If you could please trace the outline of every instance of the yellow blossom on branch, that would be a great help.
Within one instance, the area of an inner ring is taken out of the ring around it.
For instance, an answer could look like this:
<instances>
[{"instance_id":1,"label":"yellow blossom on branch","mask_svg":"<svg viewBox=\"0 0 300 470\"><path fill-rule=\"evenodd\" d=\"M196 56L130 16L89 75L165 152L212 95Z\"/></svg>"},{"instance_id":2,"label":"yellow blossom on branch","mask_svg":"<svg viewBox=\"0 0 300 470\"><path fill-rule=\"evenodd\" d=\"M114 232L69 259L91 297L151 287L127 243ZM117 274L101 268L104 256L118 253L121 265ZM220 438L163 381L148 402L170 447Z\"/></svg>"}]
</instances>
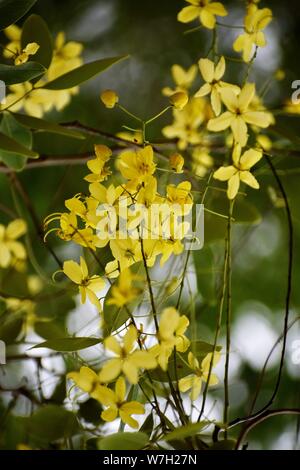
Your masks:
<instances>
[{"instance_id":1,"label":"yellow blossom on branch","mask_svg":"<svg viewBox=\"0 0 300 470\"><path fill-rule=\"evenodd\" d=\"M178 16L178 21L183 23L187 23L199 18L200 23L206 28L211 29L215 29L216 20L216 16L221 16L223 17L227 15L227 11L223 5L219 2L212 2L209 0L185 0L192 5L184 7L179 13Z\"/></svg>"},{"instance_id":2,"label":"yellow blossom on branch","mask_svg":"<svg viewBox=\"0 0 300 470\"><path fill-rule=\"evenodd\" d=\"M6 268L13 264L16 261L24 261L26 258L26 252L23 244L17 240L19 238L25 234L27 229L25 221L21 219L16 219L9 223L7 227L1 224L0 225L0 268Z\"/></svg>"},{"instance_id":3,"label":"yellow blossom on branch","mask_svg":"<svg viewBox=\"0 0 300 470\"><path fill-rule=\"evenodd\" d=\"M202 382L207 382L209 377L209 381L209 385L214 385L218 384L218 378L215 374L211 373L210 378L209 375L210 365L213 357L212 367L218 363L220 359L220 353L216 352L214 354L210 353L203 359L200 366L199 362L192 352L189 352L188 357L188 363L190 367L194 373L190 375L179 380L179 391L184 392L191 390L190 394L191 400L196 400L201 392Z\"/></svg>"},{"instance_id":4,"label":"yellow blossom on branch","mask_svg":"<svg viewBox=\"0 0 300 470\"><path fill-rule=\"evenodd\" d=\"M221 167L214 173L213 177L221 181L228 181L228 189L227 194L229 199L234 199L238 192L241 181L242 182L255 189L259 189L259 184L254 176L251 174L250 169L262 158L263 154L261 150L252 149L248 150L241 155L241 145L236 145L233 152L233 165Z\"/></svg>"},{"instance_id":5,"label":"yellow blossom on branch","mask_svg":"<svg viewBox=\"0 0 300 470\"><path fill-rule=\"evenodd\" d=\"M197 73L197 66L193 65L188 69L186 70L179 65L176 64L171 67L171 71L172 75L176 88L172 89L168 87L163 88L162 93L166 96L170 96L175 93L179 91L188 91L193 83L196 77Z\"/></svg>"}]
</instances>

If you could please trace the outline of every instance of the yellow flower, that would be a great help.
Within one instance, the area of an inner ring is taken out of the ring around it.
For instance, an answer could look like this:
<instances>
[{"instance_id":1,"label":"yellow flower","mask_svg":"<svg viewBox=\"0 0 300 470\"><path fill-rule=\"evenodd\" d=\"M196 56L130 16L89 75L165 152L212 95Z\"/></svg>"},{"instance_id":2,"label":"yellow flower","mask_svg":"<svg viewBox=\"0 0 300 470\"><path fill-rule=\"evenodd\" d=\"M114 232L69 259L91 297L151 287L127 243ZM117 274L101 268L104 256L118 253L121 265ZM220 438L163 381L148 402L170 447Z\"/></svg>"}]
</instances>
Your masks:
<instances>
[{"instance_id":1,"label":"yellow flower","mask_svg":"<svg viewBox=\"0 0 300 470\"><path fill-rule=\"evenodd\" d=\"M182 317L174 307L168 307L163 310L159 324L159 330L157 336L159 344L154 346L150 350L157 358L158 363L163 370L166 371L168 366L168 361L175 347L178 352L184 352L188 349L190 342L184 334L189 324L189 320L184 314Z\"/></svg>"},{"instance_id":2,"label":"yellow flower","mask_svg":"<svg viewBox=\"0 0 300 470\"><path fill-rule=\"evenodd\" d=\"M215 16L222 16L222 17L227 15L227 11L224 7L221 2L210 2L210 0L185 0L192 5L183 8L178 15L178 21L183 23L187 23L192 21L198 17L200 21L205 28L211 29L215 29L216 20Z\"/></svg>"},{"instance_id":3,"label":"yellow flower","mask_svg":"<svg viewBox=\"0 0 300 470\"><path fill-rule=\"evenodd\" d=\"M197 73L197 66L193 65L187 70L183 69L180 65L174 64L171 69L172 76L176 86L175 90L168 87L165 87L161 92L166 96L170 96L175 93L179 91L186 91L190 88L194 81L196 77Z\"/></svg>"},{"instance_id":4,"label":"yellow flower","mask_svg":"<svg viewBox=\"0 0 300 470\"><path fill-rule=\"evenodd\" d=\"M229 199L234 199L238 193L240 182L243 182L251 187L255 189L259 189L259 184L256 179L249 170L262 158L263 154L261 150L257 150L253 149L248 150L241 156L241 145L236 145L233 152L233 165L228 166L219 168L214 174L214 178L223 181L228 181L228 189L227 194Z\"/></svg>"},{"instance_id":5,"label":"yellow flower","mask_svg":"<svg viewBox=\"0 0 300 470\"><path fill-rule=\"evenodd\" d=\"M172 154L169 158L169 162L171 169L175 171L177 173L183 173L184 159L179 153L174 153L176 154Z\"/></svg>"},{"instance_id":6,"label":"yellow flower","mask_svg":"<svg viewBox=\"0 0 300 470\"><path fill-rule=\"evenodd\" d=\"M113 285L111 289L111 296L107 302L108 305L115 305L118 307L122 307L136 298L142 291L139 289L133 286L133 281L139 277L132 274L131 269L126 269L120 273L119 280L118 278L117 284Z\"/></svg>"},{"instance_id":7,"label":"yellow flower","mask_svg":"<svg viewBox=\"0 0 300 470\"><path fill-rule=\"evenodd\" d=\"M145 413L145 410L143 405L136 401L126 402L126 385L125 381L123 377L119 377L116 383L114 391L106 387L106 391L102 393L101 398L101 403L108 408L102 412L101 416L104 421L110 422L115 420L119 416L123 422L133 428L138 428L138 422L132 418L132 415L141 415Z\"/></svg>"},{"instance_id":8,"label":"yellow flower","mask_svg":"<svg viewBox=\"0 0 300 470\"><path fill-rule=\"evenodd\" d=\"M104 340L104 344L105 348L113 352L115 357L107 361L99 373L99 378L101 382L109 383L118 377L122 373L124 374L130 383L135 384L139 383L138 382L139 369L154 369L157 365L156 359L152 353L144 350L137 350L136 347L138 336L136 328L132 325L130 325L125 335L121 344L116 339L113 335Z\"/></svg>"},{"instance_id":9,"label":"yellow flower","mask_svg":"<svg viewBox=\"0 0 300 470\"><path fill-rule=\"evenodd\" d=\"M73 380L77 386L82 390L87 393L93 398L99 401L102 396L106 391L106 387L102 386L98 376L93 370L86 366L82 366L79 372L71 372L67 374L67 378Z\"/></svg>"},{"instance_id":10,"label":"yellow flower","mask_svg":"<svg viewBox=\"0 0 300 470\"><path fill-rule=\"evenodd\" d=\"M184 213L188 212L192 209L193 199L191 193L191 183L188 181L183 181L176 186L172 184L167 185L167 201L172 205L178 205L185 209Z\"/></svg>"},{"instance_id":11,"label":"yellow flower","mask_svg":"<svg viewBox=\"0 0 300 470\"><path fill-rule=\"evenodd\" d=\"M208 109L208 102L203 98L192 98L182 111L175 109L173 111L174 123L163 128L162 132L165 137L169 139L178 138L178 148L181 150L185 150L188 144L195 145L201 143L202 139L199 129L208 116L211 117L211 108Z\"/></svg>"},{"instance_id":12,"label":"yellow flower","mask_svg":"<svg viewBox=\"0 0 300 470\"><path fill-rule=\"evenodd\" d=\"M27 62L29 58L30 55L35 55L37 52L40 46L36 43L34 42L26 45L26 46L22 51L20 54L15 57L15 65L19 65Z\"/></svg>"},{"instance_id":13,"label":"yellow flower","mask_svg":"<svg viewBox=\"0 0 300 470\"><path fill-rule=\"evenodd\" d=\"M118 158L117 166L123 177L130 181L134 181L136 184L141 183L149 176L150 176L155 172L156 166L154 162L154 158L153 151L152 147L149 145L144 148L136 151L126 151L121 154L119 160Z\"/></svg>"},{"instance_id":14,"label":"yellow flower","mask_svg":"<svg viewBox=\"0 0 300 470\"><path fill-rule=\"evenodd\" d=\"M196 176L200 177L204 177L207 173L209 169L213 166L214 162L214 160L208 152L206 147L197 146L193 151L192 154L193 161L192 165L192 169Z\"/></svg>"},{"instance_id":15,"label":"yellow flower","mask_svg":"<svg viewBox=\"0 0 300 470\"><path fill-rule=\"evenodd\" d=\"M59 32L55 40L54 47L54 53L53 58L48 71L48 80L53 80L59 76L68 72L75 68L79 67L83 62L81 57L83 46L81 43L73 41L66 42L65 36L64 32Z\"/></svg>"},{"instance_id":16,"label":"yellow flower","mask_svg":"<svg viewBox=\"0 0 300 470\"><path fill-rule=\"evenodd\" d=\"M9 107L11 111L16 112L22 109L24 109L26 113L35 117L41 118L45 112L50 110L52 105L50 101L49 103L48 91L40 89L32 90L32 86L29 82L25 82L21 84L10 85L9 89L11 93L8 94L6 98L6 107Z\"/></svg>"},{"instance_id":17,"label":"yellow flower","mask_svg":"<svg viewBox=\"0 0 300 470\"><path fill-rule=\"evenodd\" d=\"M102 290L105 285L104 280L100 277L95 275L93 276L89 276L88 269L85 260L80 256L80 264L77 263L71 260L69 261L65 261L63 265L63 271L66 276L73 282L79 286L79 291L81 295L81 302L85 303L87 298L101 311L101 306L99 300L96 295L98 291Z\"/></svg>"},{"instance_id":18,"label":"yellow flower","mask_svg":"<svg viewBox=\"0 0 300 470\"><path fill-rule=\"evenodd\" d=\"M248 137L247 128L247 124L251 124L258 127L267 128L270 124L270 117L268 113L260 111L252 111L250 107L255 94L255 85L253 84L247 83L241 90L238 97L231 88L227 87L222 89L221 93L222 99L228 110L219 116L209 121L207 126L208 130L215 132L219 132L231 127L235 141L242 146L246 145Z\"/></svg>"},{"instance_id":19,"label":"yellow flower","mask_svg":"<svg viewBox=\"0 0 300 470\"><path fill-rule=\"evenodd\" d=\"M103 103L106 107L106 108L111 109L115 107L119 100L119 98L117 94L114 90L106 90L101 93L100 98Z\"/></svg>"},{"instance_id":20,"label":"yellow flower","mask_svg":"<svg viewBox=\"0 0 300 470\"><path fill-rule=\"evenodd\" d=\"M4 32L7 37L10 41L3 50L3 56L6 58L11 58L17 55L19 52L21 48L21 38L22 30L16 25L11 25L5 29Z\"/></svg>"},{"instance_id":21,"label":"yellow flower","mask_svg":"<svg viewBox=\"0 0 300 470\"><path fill-rule=\"evenodd\" d=\"M263 31L272 19L272 11L268 8L258 9L256 5L250 5L247 11L247 15L245 16L244 23L245 32L237 37L233 45L234 50L238 52L243 52L243 60L246 62L250 62L254 46L259 47L266 47L266 40Z\"/></svg>"},{"instance_id":22,"label":"yellow flower","mask_svg":"<svg viewBox=\"0 0 300 470\"><path fill-rule=\"evenodd\" d=\"M112 152L110 148L104 145L95 145L94 147L96 158L88 161L87 165L91 173L84 178L87 181L91 183L97 182L101 182L107 179L107 177L111 174L110 170L106 166L107 161L111 158Z\"/></svg>"},{"instance_id":23,"label":"yellow flower","mask_svg":"<svg viewBox=\"0 0 300 470\"><path fill-rule=\"evenodd\" d=\"M182 110L187 104L189 100L188 94L186 92L182 91L178 91L170 96L169 98L170 104L176 108L174 109Z\"/></svg>"},{"instance_id":24,"label":"yellow flower","mask_svg":"<svg viewBox=\"0 0 300 470\"><path fill-rule=\"evenodd\" d=\"M192 400L196 400L201 392L202 382L207 382L209 374L210 364L211 363L213 354L209 353L202 361L200 366L199 362L192 352L189 352L188 357L188 362L190 367L195 373L179 380L179 391L184 392L191 390L190 396ZM209 385L214 385L218 384L218 378L215 374L211 373L210 376ZM215 352L212 366L214 366L219 362L220 358L220 353Z\"/></svg>"},{"instance_id":25,"label":"yellow flower","mask_svg":"<svg viewBox=\"0 0 300 470\"><path fill-rule=\"evenodd\" d=\"M26 252L24 247L22 243L16 240L25 234L27 229L25 221L21 219L16 219L10 223L6 228L4 225L0 224L0 268L6 268L11 265L16 261L22 261L26 259Z\"/></svg>"},{"instance_id":26,"label":"yellow flower","mask_svg":"<svg viewBox=\"0 0 300 470\"><path fill-rule=\"evenodd\" d=\"M217 117L221 112L221 106L222 104L220 91L222 87L231 87L233 91L237 92L239 91L239 87L230 84L222 81L221 80L225 72L226 65L224 57L221 57L216 67L214 63L208 59L199 59L199 65L200 71L205 82L206 82L198 91L195 95L196 98L205 96L211 93L211 101L212 109Z\"/></svg>"}]
</instances>

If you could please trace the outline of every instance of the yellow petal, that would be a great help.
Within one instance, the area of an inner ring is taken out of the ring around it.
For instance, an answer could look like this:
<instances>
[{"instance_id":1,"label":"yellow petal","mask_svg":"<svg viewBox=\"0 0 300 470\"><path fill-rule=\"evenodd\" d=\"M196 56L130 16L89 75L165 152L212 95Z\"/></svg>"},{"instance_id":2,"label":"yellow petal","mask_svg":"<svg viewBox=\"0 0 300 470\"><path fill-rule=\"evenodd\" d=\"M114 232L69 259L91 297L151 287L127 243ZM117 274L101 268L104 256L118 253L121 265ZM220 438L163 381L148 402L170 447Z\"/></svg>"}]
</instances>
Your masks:
<instances>
[{"instance_id":1,"label":"yellow petal","mask_svg":"<svg viewBox=\"0 0 300 470\"><path fill-rule=\"evenodd\" d=\"M213 29L215 28L216 20L215 16L205 7L206 8L202 8L200 12L200 18L202 25L209 29Z\"/></svg>"},{"instance_id":2,"label":"yellow petal","mask_svg":"<svg viewBox=\"0 0 300 470\"><path fill-rule=\"evenodd\" d=\"M229 108L227 109L233 113L237 112L238 104L238 99L236 95L231 87L222 87L221 89L220 87L220 92L222 100L227 108Z\"/></svg>"},{"instance_id":3,"label":"yellow petal","mask_svg":"<svg viewBox=\"0 0 300 470\"><path fill-rule=\"evenodd\" d=\"M211 92L212 88L210 84L209 83L205 83L196 93L195 96L194 94L195 98L197 98L205 96Z\"/></svg>"},{"instance_id":4,"label":"yellow petal","mask_svg":"<svg viewBox=\"0 0 300 470\"><path fill-rule=\"evenodd\" d=\"M143 405L140 403L136 401L130 401L132 402L124 403L121 408L122 411L131 415L132 414L143 414L145 413L145 409Z\"/></svg>"},{"instance_id":5,"label":"yellow petal","mask_svg":"<svg viewBox=\"0 0 300 470\"><path fill-rule=\"evenodd\" d=\"M9 223L7 227L6 232L6 236L11 239L16 239L20 237L26 233L27 227L26 222L22 219L16 219Z\"/></svg>"},{"instance_id":6,"label":"yellow petal","mask_svg":"<svg viewBox=\"0 0 300 470\"><path fill-rule=\"evenodd\" d=\"M235 141L241 145L242 147L246 145L248 137L247 128L247 126L245 122L241 116L237 116L233 119L231 123L231 127Z\"/></svg>"},{"instance_id":7,"label":"yellow petal","mask_svg":"<svg viewBox=\"0 0 300 470\"><path fill-rule=\"evenodd\" d=\"M221 167L217 170L214 172L213 177L221 181L226 181L230 179L237 171L237 169L233 166L228 166L226 167Z\"/></svg>"},{"instance_id":8,"label":"yellow petal","mask_svg":"<svg viewBox=\"0 0 300 470\"><path fill-rule=\"evenodd\" d=\"M225 60L226 59L222 56L219 61L215 69L214 76L215 80L219 81L223 76L225 72L226 65Z\"/></svg>"},{"instance_id":9,"label":"yellow petal","mask_svg":"<svg viewBox=\"0 0 300 470\"><path fill-rule=\"evenodd\" d=\"M228 14L226 9L225 8L222 3L218 2L211 2L213 3L208 3L208 4L205 8L209 10L212 14L219 16L225 16Z\"/></svg>"},{"instance_id":10,"label":"yellow petal","mask_svg":"<svg viewBox=\"0 0 300 470\"><path fill-rule=\"evenodd\" d=\"M186 6L188 7L184 7L179 13L177 17L178 21L183 23L187 23L192 21L199 16L200 9L196 6Z\"/></svg>"},{"instance_id":11,"label":"yellow petal","mask_svg":"<svg viewBox=\"0 0 300 470\"><path fill-rule=\"evenodd\" d=\"M124 342L124 348L126 352L126 353L130 353L136 343L137 339L137 332L136 328L132 325L130 325L125 335L123 340Z\"/></svg>"},{"instance_id":12,"label":"yellow petal","mask_svg":"<svg viewBox=\"0 0 300 470\"><path fill-rule=\"evenodd\" d=\"M111 359L105 363L100 372L99 373L99 378L100 382L104 383L108 383L114 380L120 374L122 365L122 361L120 359L116 358L117 359Z\"/></svg>"},{"instance_id":13,"label":"yellow petal","mask_svg":"<svg viewBox=\"0 0 300 470\"><path fill-rule=\"evenodd\" d=\"M227 111L216 118L208 120L207 128L209 131L218 132L222 131L228 128L231 124L234 118L233 114L231 112Z\"/></svg>"},{"instance_id":14,"label":"yellow petal","mask_svg":"<svg viewBox=\"0 0 300 470\"><path fill-rule=\"evenodd\" d=\"M222 105L220 95L216 89L215 86L212 90L211 97L211 102L212 108L216 116L219 116L221 112L221 107Z\"/></svg>"},{"instance_id":15,"label":"yellow petal","mask_svg":"<svg viewBox=\"0 0 300 470\"><path fill-rule=\"evenodd\" d=\"M115 388L115 392L118 402L122 402L125 400L126 392L126 383L123 377L119 377L117 381L116 382Z\"/></svg>"},{"instance_id":16,"label":"yellow petal","mask_svg":"<svg viewBox=\"0 0 300 470\"><path fill-rule=\"evenodd\" d=\"M228 182L228 186L227 195L230 200L234 199L236 196L238 192L240 184L240 180L239 173L236 173L236 174L232 176Z\"/></svg>"},{"instance_id":17,"label":"yellow petal","mask_svg":"<svg viewBox=\"0 0 300 470\"><path fill-rule=\"evenodd\" d=\"M255 84L251 83L247 83L242 89L239 96L238 97L238 105L240 112L246 112L248 108L255 95Z\"/></svg>"},{"instance_id":18,"label":"yellow petal","mask_svg":"<svg viewBox=\"0 0 300 470\"><path fill-rule=\"evenodd\" d=\"M113 352L118 356L120 356L122 352L121 346L120 345L114 336L110 336L106 338L105 337L104 344L105 348Z\"/></svg>"},{"instance_id":19,"label":"yellow petal","mask_svg":"<svg viewBox=\"0 0 300 470\"><path fill-rule=\"evenodd\" d=\"M126 424L127 424L131 427L135 429L136 429L139 427L138 422L134 419L127 413L121 410L119 412L121 420Z\"/></svg>"},{"instance_id":20,"label":"yellow petal","mask_svg":"<svg viewBox=\"0 0 300 470\"><path fill-rule=\"evenodd\" d=\"M80 267L78 263L77 263L72 260L68 260L70 261L65 261L63 265L63 271L66 276L73 282L77 284L81 284L82 280L82 272Z\"/></svg>"},{"instance_id":21,"label":"yellow petal","mask_svg":"<svg viewBox=\"0 0 300 470\"><path fill-rule=\"evenodd\" d=\"M255 125L259 127L266 128L270 125L270 117L269 113L256 111L247 111L247 112L243 114L243 119L244 117L245 122Z\"/></svg>"},{"instance_id":22,"label":"yellow petal","mask_svg":"<svg viewBox=\"0 0 300 470\"><path fill-rule=\"evenodd\" d=\"M190 375L188 376L183 378L179 380L178 384L179 386L179 390L184 393L192 388L192 385L195 378L195 375Z\"/></svg>"},{"instance_id":23,"label":"yellow petal","mask_svg":"<svg viewBox=\"0 0 300 470\"><path fill-rule=\"evenodd\" d=\"M259 189L259 184L255 177L248 171L243 171L241 172L240 173L240 180L249 186L255 189Z\"/></svg>"},{"instance_id":24,"label":"yellow petal","mask_svg":"<svg viewBox=\"0 0 300 470\"><path fill-rule=\"evenodd\" d=\"M240 159L240 168L243 170L248 170L258 162L262 157L262 151L253 149L251 149L246 151Z\"/></svg>"},{"instance_id":25,"label":"yellow petal","mask_svg":"<svg viewBox=\"0 0 300 470\"><path fill-rule=\"evenodd\" d=\"M133 384L137 384L138 382L138 369L134 362L129 359L128 359L124 361L122 367L122 371L126 377L129 382Z\"/></svg>"},{"instance_id":26,"label":"yellow petal","mask_svg":"<svg viewBox=\"0 0 300 470\"><path fill-rule=\"evenodd\" d=\"M215 70L214 64L211 60L207 59L200 59L199 61L199 65L200 71L205 82L211 83L213 81L214 77L214 68Z\"/></svg>"},{"instance_id":27,"label":"yellow petal","mask_svg":"<svg viewBox=\"0 0 300 470\"><path fill-rule=\"evenodd\" d=\"M151 369L156 368L157 364L154 354L151 354L151 352L145 351L135 351L131 356L131 362L133 362L137 367L147 369Z\"/></svg>"},{"instance_id":28,"label":"yellow petal","mask_svg":"<svg viewBox=\"0 0 300 470\"><path fill-rule=\"evenodd\" d=\"M117 418L118 414L118 409L115 407L111 407L107 409L106 410L102 411L101 416L103 420L107 422L111 422L115 420Z\"/></svg>"},{"instance_id":29,"label":"yellow petal","mask_svg":"<svg viewBox=\"0 0 300 470\"><path fill-rule=\"evenodd\" d=\"M166 338L166 339L173 335L174 332L178 325L180 319L180 315L174 307L168 307L170 308L165 308L162 313L159 325L159 331L162 338Z\"/></svg>"}]
</instances>

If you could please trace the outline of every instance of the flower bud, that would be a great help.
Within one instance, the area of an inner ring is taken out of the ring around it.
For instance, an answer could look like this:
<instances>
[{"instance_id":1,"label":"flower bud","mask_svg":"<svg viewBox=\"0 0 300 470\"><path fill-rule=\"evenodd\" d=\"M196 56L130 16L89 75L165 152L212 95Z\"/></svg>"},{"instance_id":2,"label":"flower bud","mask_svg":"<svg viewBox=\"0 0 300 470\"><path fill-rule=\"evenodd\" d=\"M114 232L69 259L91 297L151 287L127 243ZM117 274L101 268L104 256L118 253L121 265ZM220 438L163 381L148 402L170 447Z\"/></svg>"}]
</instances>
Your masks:
<instances>
[{"instance_id":1,"label":"flower bud","mask_svg":"<svg viewBox=\"0 0 300 470\"><path fill-rule=\"evenodd\" d=\"M181 110L185 107L188 102L189 98L186 92L180 91L179 91L170 96L169 100L170 100L171 105L175 107L177 109Z\"/></svg>"},{"instance_id":2,"label":"flower bud","mask_svg":"<svg viewBox=\"0 0 300 470\"><path fill-rule=\"evenodd\" d=\"M170 156L169 161L170 167L177 173L183 173L184 159L179 153L175 153Z\"/></svg>"},{"instance_id":3,"label":"flower bud","mask_svg":"<svg viewBox=\"0 0 300 470\"><path fill-rule=\"evenodd\" d=\"M119 98L117 94L114 90L106 90L101 93L100 98L103 103L106 107L107 108L111 109L115 107L119 100Z\"/></svg>"}]
</instances>

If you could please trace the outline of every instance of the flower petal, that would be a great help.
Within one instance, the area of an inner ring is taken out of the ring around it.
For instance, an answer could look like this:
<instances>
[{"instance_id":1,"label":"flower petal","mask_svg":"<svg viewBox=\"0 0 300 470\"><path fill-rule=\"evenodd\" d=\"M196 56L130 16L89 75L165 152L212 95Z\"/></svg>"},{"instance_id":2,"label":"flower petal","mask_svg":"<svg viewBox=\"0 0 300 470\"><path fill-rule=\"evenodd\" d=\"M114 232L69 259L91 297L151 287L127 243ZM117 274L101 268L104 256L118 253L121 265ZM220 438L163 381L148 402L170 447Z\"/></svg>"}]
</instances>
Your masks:
<instances>
[{"instance_id":1,"label":"flower petal","mask_svg":"<svg viewBox=\"0 0 300 470\"><path fill-rule=\"evenodd\" d=\"M259 184L255 177L248 171L243 171L241 172L240 173L240 180L249 186L255 189L259 189Z\"/></svg>"},{"instance_id":2,"label":"flower petal","mask_svg":"<svg viewBox=\"0 0 300 470\"><path fill-rule=\"evenodd\" d=\"M238 192L240 184L240 179L239 172L238 172L233 176L232 176L228 182L228 186L227 195L230 200L234 199L236 196Z\"/></svg>"},{"instance_id":3,"label":"flower petal","mask_svg":"<svg viewBox=\"0 0 300 470\"><path fill-rule=\"evenodd\" d=\"M210 83L213 81L214 77L214 64L211 60L207 59L200 59L199 61L199 65L200 71L205 82Z\"/></svg>"},{"instance_id":4,"label":"flower petal","mask_svg":"<svg viewBox=\"0 0 300 470\"><path fill-rule=\"evenodd\" d=\"M262 151L253 149L251 149L244 152L244 153L240 159L240 168L243 170L248 170L256 164L262 157Z\"/></svg>"},{"instance_id":5,"label":"flower petal","mask_svg":"<svg viewBox=\"0 0 300 470\"><path fill-rule=\"evenodd\" d=\"M109 408L103 411L102 410L101 416L103 420L107 422L111 422L115 420L117 418L118 414L118 409L115 407L109 407Z\"/></svg>"},{"instance_id":6,"label":"flower petal","mask_svg":"<svg viewBox=\"0 0 300 470\"><path fill-rule=\"evenodd\" d=\"M184 7L179 13L177 17L178 21L183 23L187 23L192 21L198 17L200 12L200 11L199 7L195 6L186 6L188 7Z\"/></svg>"},{"instance_id":7,"label":"flower petal","mask_svg":"<svg viewBox=\"0 0 300 470\"><path fill-rule=\"evenodd\" d=\"M222 131L228 128L231 124L234 118L233 114L231 112L227 111L216 118L208 120L207 129L210 131L217 132Z\"/></svg>"},{"instance_id":8,"label":"flower petal","mask_svg":"<svg viewBox=\"0 0 300 470\"><path fill-rule=\"evenodd\" d=\"M108 383L112 381L120 374L122 365L122 361L120 359L116 358L117 359L112 359L106 362L99 373L99 380L103 383Z\"/></svg>"},{"instance_id":9,"label":"flower petal","mask_svg":"<svg viewBox=\"0 0 300 470\"><path fill-rule=\"evenodd\" d=\"M230 179L237 171L237 170L233 165L225 167L220 167L219 169L214 172L213 177L221 181L226 181Z\"/></svg>"}]
</instances>

